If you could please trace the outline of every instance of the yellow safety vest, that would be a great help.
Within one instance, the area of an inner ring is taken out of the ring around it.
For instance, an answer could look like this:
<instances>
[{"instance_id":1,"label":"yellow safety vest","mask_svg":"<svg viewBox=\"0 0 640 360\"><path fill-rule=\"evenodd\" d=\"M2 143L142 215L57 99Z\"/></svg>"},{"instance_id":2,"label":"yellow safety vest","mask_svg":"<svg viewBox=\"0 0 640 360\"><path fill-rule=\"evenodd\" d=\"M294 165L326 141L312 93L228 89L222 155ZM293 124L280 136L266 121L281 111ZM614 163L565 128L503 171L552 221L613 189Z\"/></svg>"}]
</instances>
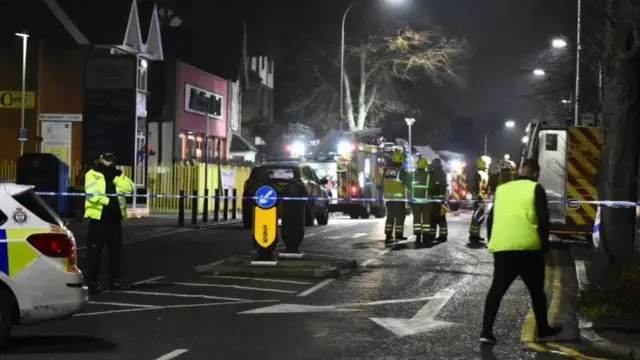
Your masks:
<instances>
[{"instance_id":1,"label":"yellow safety vest","mask_svg":"<svg viewBox=\"0 0 640 360\"><path fill-rule=\"evenodd\" d=\"M427 171L422 169L417 169L414 173L412 177L412 181L411 188L412 199L416 202L425 202L428 196L428 190L430 179L429 173Z\"/></svg>"},{"instance_id":2,"label":"yellow safety vest","mask_svg":"<svg viewBox=\"0 0 640 360\"><path fill-rule=\"evenodd\" d=\"M85 203L85 212L84 217L90 219L101 220L103 207L109 204L109 198L106 194L106 181L103 174L93 170L89 170L85 176L85 184L84 188L87 195ZM124 175L120 175L113 180L117 193L121 195L131 194L133 191L133 184L131 180ZM120 195L118 198L123 219L126 218L126 198Z\"/></svg>"},{"instance_id":3,"label":"yellow safety vest","mask_svg":"<svg viewBox=\"0 0 640 360\"><path fill-rule=\"evenodd\" d=\"M384 197L386 199L403 199L405 196L405 188L402 176L403 170L402 168L391 167L387 167L384 171L383 187Z\"/></svg>"},{"instance_id":4,"label":"yellow safety vest","mask_svg":"<svg viewBox=\"0 0 640 360\"><path fill-rule=\"evenodd\" d=\"M497 188L493 208L493 220L492 231L489 246L489 253L506 251L541 250L541 242L538 234L537 227L538 221L535 210L535 190L538 183L525 179L505 183Z\"/></svg>"}]
</instances>

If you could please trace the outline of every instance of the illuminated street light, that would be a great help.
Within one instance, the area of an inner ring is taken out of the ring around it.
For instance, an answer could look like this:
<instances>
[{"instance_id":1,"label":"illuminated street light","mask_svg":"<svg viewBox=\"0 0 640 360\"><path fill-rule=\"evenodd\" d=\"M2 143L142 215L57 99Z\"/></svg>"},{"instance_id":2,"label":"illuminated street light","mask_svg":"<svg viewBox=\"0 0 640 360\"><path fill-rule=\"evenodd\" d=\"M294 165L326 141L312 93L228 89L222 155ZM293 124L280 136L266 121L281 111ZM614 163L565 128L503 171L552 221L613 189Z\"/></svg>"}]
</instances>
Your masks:
<instances>
[{"instance_id":1,"label":"illuminated street light","mask_svg":"<svg viewBox=\"0 0 640 360\"><path fill-rule=\"evenodd\" d=\"M527 143L529 142L529 138L528 136L524 136L522 139L522 142L526 144Z\"/></svg>"},{"instance_id":2,"label":"illuminated street light","mask_svg":"<svg viewBox=\"0 0 640 360\"><path fill-rule=\"evenodd\" d=\"M539 77L543 76L547 73L542 69L534 69L533 71L533 75Z\"/></svg>"},{"instance_id":3,"label":"illuminated street light","mask_svg":"<svg viewBox=\"0 0 640 360\"><path fill-rule=\"evenodd\" d=\"M515 121L511 120L507 120L505 123L505 127L508 128L514 128L515 126Z\"/></svg>"},{"instance_id":4,"label":"illuminated street light","mask_svg":"<svg viewBox=\"0 0 640 360\"><path fill-rule=\"evenodd\" d=\"M567 43L564 39L560 38L554 38L553 40L552 38L551 44L554 49L562 49L566 48L568 44Z\"/></svg>"},{"instance_id":5,"label":"illuminated street light","mask_svg":"<svg viewBox=\"0 0 640 360\"><path fill-rule=\"evenodd\" d=\"M510 155L509 154L505 154L504 157L504 159L508 161L509 159L510 161Z\"/></svg>"},{"instance_id":6,"label":"illuminated street light","mask_svg":"<svg viewBox=\"0 0 640 360\"><path fill-rule=\"evenodd\" d=\"M563 103L561 104L569 104L572 102L569 100L564 99L560 101Z\"/></svg>"}]
</instances>

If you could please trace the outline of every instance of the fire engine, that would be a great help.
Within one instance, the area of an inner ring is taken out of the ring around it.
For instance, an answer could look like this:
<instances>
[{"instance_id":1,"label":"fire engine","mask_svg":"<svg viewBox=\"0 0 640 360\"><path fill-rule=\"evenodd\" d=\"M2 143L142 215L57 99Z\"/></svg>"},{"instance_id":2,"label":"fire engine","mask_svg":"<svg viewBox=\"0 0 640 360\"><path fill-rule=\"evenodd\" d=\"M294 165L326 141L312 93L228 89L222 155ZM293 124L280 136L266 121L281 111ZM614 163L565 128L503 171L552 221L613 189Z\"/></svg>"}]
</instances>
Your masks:
<instances>
[{"instance_id":1,"label":"fire engine","mask_svg":"<svg viewBox=\"0 0 640 360\"><path fill-rule=\"evenodd\" d=\"M580 203L580 201L594 201L598 199L596 187L596 175L599 167L603 144L603 133L600 128L594 127L559 125L550 125L543 122L533 121L527 126L526 135L523 139L524 144L521 161L528 159L536 159L541 167L538 181L544 186L548 196L551 225L551 232L561 237L576 236L584 236L587 240L591 239L598 205Z\"/></svg>"},{"instance_id":2,"label":"fire engine","mask_svg":"<svg viewBox=\"0 0 640 360\"><path fill-rule=\"evenodd\" d=\"M382 186L382 176L384 165L383 154L373 140L371 129L365 134L361 132L342 133L332 132L320 141L313 151L304 156L304 160L310 167L314 169L319 177L327 178L328 182L327 186L332 198L329 205L329 211L333 213L342 213L354 219L367 219L372 215L377 218L386 217L386 207L384 206Z\"/></svg>"}]
</instances>

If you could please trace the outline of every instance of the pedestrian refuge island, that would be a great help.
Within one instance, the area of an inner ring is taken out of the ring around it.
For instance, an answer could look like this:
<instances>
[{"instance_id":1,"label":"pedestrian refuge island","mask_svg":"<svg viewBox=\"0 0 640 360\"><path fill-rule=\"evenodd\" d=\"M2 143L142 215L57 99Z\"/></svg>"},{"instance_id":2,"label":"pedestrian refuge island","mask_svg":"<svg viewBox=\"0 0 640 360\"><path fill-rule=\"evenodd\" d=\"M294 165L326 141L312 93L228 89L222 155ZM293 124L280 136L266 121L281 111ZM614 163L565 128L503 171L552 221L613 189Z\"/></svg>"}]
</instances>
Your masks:
<instances>
[{"instance_id":1,"label":"pedestrian refuge island","mask_svg":"<svg viewBox=\"0 0 640 360\"><path fill-rule=\"evenodd\" d=\"M264 275L309 278L334 278L345 274L358 267L356 260L340 259L319 255L306 254L301 251L300 247L305 236L305 211L309 200L305 198L305 188L300 184L292 183L279 191L268 185L260 186L254 195L253 204L253 224L250 236L255 249L255 255L234 257L218 262L197 267L195 271L206 273L243 275L252 276L258 274Z\"/></svg>"}]
</instances>

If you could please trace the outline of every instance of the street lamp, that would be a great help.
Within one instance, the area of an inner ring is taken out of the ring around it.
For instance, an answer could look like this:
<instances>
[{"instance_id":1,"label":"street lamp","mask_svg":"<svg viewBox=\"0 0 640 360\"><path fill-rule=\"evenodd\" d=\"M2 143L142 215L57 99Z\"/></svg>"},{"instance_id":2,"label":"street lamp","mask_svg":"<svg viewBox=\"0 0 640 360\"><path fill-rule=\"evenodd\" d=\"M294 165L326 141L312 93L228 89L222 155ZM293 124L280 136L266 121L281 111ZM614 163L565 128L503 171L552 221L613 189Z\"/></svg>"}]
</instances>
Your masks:
<instances>
[{"instance_id":1,"label":"street lamp","mask_svg":"<svg viewBox=\"0 0 640 360\"><path fill-rule=\"evenodd\" d=\"M405 121L408 127L408 135L409 149L410 155L412 152L412 126L415 122L415 118L405 118Z\"/></svg>"},{"instance_id":2,"label":"street lamp","mask_svg":"<svg viewBox=\"0 0 640 360\"><path fill-rule=\"evenodd\" d=\"M504 157L504 159L508 161L509 159L510 161L510 155L509 154L505 154Z\"/></svg>"},{"instance_id":3,"label":"street lamp","mask_svg":"<svg viewBox=\"0 0 640 360\"><path fill-rule=\"evenodd\" d=\"M553 38L551 42L551 46L555 49L562 49L566 48L568 44L567 43L563 38Z\"/></svg>"},{"instance_id":4,"label":"street lamp","mask_svg":"<svg viewBox=\"0 0 640 360\"><path fill-rule=\"evenodd\" d=\"M514 128L515 126L515 121L511 120L507 120L505 123L505 127L508 128Z\"/></svg>"},{"instance_id":5,"label":"street lamp","mask_svg":"<svg viewBox=\"0 0 640 360\"><path fill-rule=\"evenodd\" d=\"M20 155L24 155L24 145L27 140L26 138L25 119L26 97L26 75L27 53L27 47L29 35L25 32L20 33L16 33L14 34L22 39L22 77L21 102L21 124L19 136L20 146Z\"/></svg>"},{"instance_id":6,"label":"street lamp","mask_svg":"<svg viewBox=\"0 0 640 360\"><path fill-rule=\"evenodd\" d=\"M542 69L540 69L538 68L533 70L533 75L537 77L540 77L545 75L547 73Z\"/></svg>"},{"instance_id":7,"label":"street lamp","mask_svg":"<svg viewBox=\"0 0 640 360\"><path fill-rule=\"evenodd\" d=\"M560 103L565 104L569 104L572 102L569 100L564 99L560 101L562 102Z\"/></svg>"},{"instance_id":8,"label":"street lamp","mask_svg":"<svg viewBox=\"0 0 640 360\"><path fill-rule=\"evenodd\" d=\"M340 111L340 124L341 130L343 125L344 111L343 109L344 105L343 95L344 89L344 63L345 41L345 28L346 20L347 16L352 8L356 4L357 0L350 4L346 9L342 17L341 30L340 60L340 89L339 93ZM396 5L400 4L405 2L405 0L384 0L388 3Z\"/></svg>"},{"instance_id":9,"label":"street lamp","mask_svg":"<svg viewBox=\"0 0 640 360\"><path fill-rule=\"evenodd\" d=\"M529 142L529 137L527 136L523 136L521 140L523 144L524 142L525 144Z\"/></svg>"}]
</instances>

